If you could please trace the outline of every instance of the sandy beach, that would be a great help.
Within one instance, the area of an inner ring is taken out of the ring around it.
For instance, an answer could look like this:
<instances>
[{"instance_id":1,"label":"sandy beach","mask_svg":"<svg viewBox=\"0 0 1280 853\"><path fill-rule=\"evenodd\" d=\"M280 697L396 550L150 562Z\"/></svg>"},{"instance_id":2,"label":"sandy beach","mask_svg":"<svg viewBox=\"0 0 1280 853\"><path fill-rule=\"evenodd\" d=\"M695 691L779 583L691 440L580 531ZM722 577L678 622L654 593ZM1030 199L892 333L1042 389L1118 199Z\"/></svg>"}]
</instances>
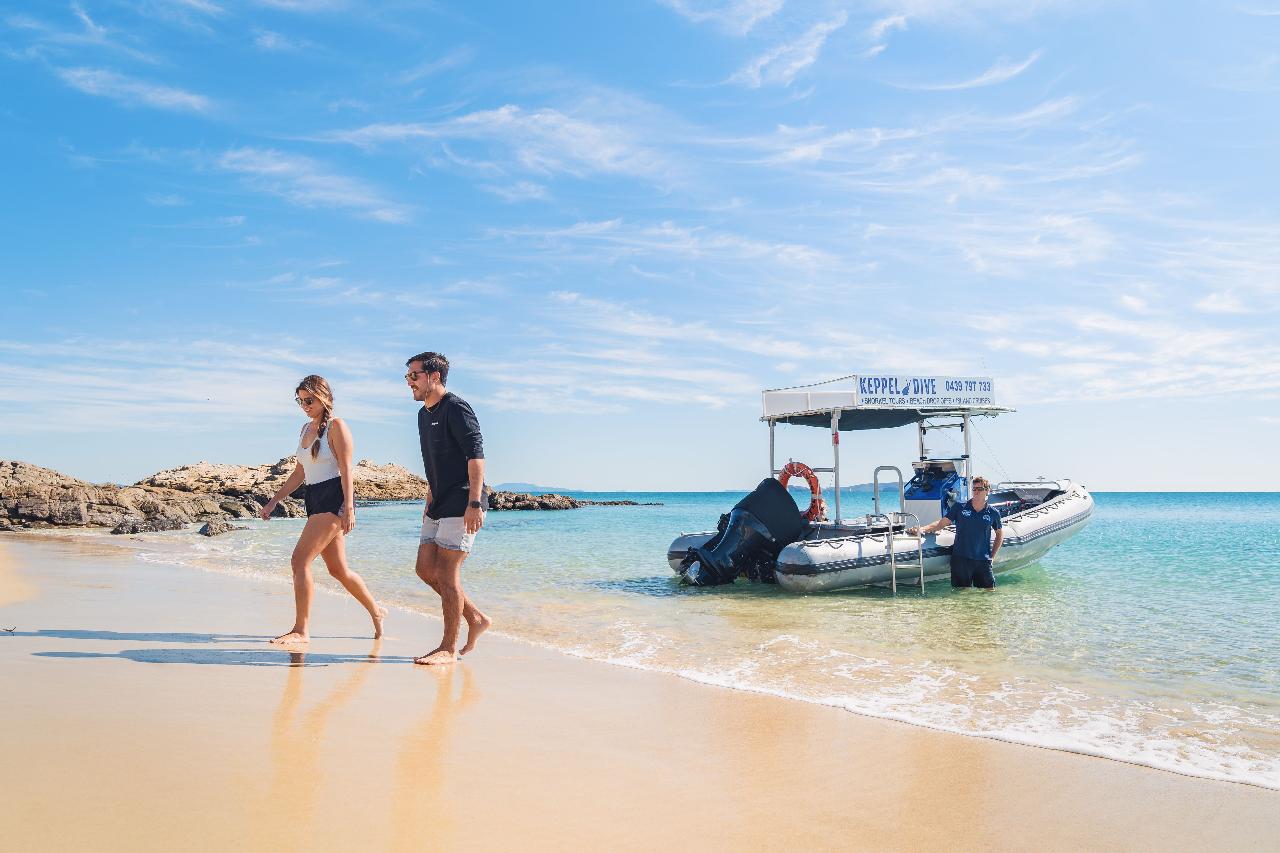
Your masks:
<instances>
[{"instance_id":1,"label":"sandy beach","mask_svg":"<svg viewBox=\"0 0 1280 853\"><path fill-rule=\"evenodd\" d=\"M314 638L305 653L271 648L264 639L286 627L292 611L289 586L136 560L124 553L50 536L0 538L0 628L5 694L0 740L8 783L0 820L12 849L656 849L911 849L1007 850L1266 849L1280 840L1280 793L1260 788L1202 780L1099 759L936 732L795 701L694 684L669 676L577 659L499 636L488 637L466 662L444 670L410 665L437 638L438 621L393 610L386 639L375 644L359 606L341 596L317 595Z\"/></svg>"}]
</instances>

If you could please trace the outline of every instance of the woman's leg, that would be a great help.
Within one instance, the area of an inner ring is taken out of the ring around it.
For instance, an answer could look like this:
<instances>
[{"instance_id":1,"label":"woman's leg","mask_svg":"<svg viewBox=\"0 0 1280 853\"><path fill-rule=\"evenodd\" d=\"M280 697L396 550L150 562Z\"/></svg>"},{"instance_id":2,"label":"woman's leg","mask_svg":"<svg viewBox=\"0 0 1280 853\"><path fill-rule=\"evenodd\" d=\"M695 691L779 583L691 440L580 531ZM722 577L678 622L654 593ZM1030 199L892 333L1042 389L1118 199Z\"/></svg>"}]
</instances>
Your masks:
<instances>
[{"instance_id":1,"label":"woman's leg","mask_svg":"<svg viewBox=\"0 0 1280 853\"><path fill-rule=\"evenodd\" d=\"M324 561L332 577L339 581L368 611L373 621L375 639L382 638L382 624L388 610L376 603L360 575L349 568L345 552L345 537L340 531L321 552L321 557Z\"/></svg>"},{"instance_id":2,"label":"woman's leg","mask_svg":"<svg viewBox=\"0 0 1280 853\"><path fill-rule=\"evenodd\" d=\"M322 552L340 530L340 522L335 514L321 513L308 518L307 522L294 549L291 561L294 582L296 615L294 626L289 632L273 639L273 643L290 643L307 642L309 638L309 619L313 588L310 566L318 554Z\"/></svg>"}]
</instances>

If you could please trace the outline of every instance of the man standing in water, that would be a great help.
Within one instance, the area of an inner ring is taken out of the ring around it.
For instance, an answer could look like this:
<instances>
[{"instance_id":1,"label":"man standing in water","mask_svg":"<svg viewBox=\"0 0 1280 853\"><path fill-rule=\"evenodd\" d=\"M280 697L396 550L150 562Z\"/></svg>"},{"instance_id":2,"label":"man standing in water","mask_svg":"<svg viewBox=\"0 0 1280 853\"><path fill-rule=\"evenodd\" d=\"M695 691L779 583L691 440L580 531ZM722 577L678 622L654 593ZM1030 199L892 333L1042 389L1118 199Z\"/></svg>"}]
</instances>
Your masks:
<instances>
[{"instance_id":1,"label":"man standing in water","mask_svg":"<svg viewBox=\"0 0 1280 853\"><path fill-rule=\"evenodd\" d=\"M473 649L479 636L491 626L491 620L474 606L462 589L460 570L485 519L484 468L483 440L475 413L466 401L445 389L450 363L441 353L425 352L408 359L406 379L415 400L423 404L418 413L418 427L424 465L429 488L417 555L416 574L441 597L444 628L442 641L436 649L414 660L419 664L450 664ZM461 649L457 647L460 625L464 618L468 626L467 642Z\"/></svg>"},{"instance_id":2,"label":"man standing in water","mask_svg":"<svg viewBox=\"0 0 1280 853\"><path fill-rule=\"evenodd\" d=\"M934 533L955 522L956 533L951 555L951 583L953 587L976 587L991 591L995 586L993 563L1003 540L1002 522L998 511L987 504L991 484L981 476L972 479L972 497L969 501L952 505L945 516L926 526L909 528L907 532L912 535ZM994 543L990 540L993 529L995 534Z\"/></svg>"}]
</instances>

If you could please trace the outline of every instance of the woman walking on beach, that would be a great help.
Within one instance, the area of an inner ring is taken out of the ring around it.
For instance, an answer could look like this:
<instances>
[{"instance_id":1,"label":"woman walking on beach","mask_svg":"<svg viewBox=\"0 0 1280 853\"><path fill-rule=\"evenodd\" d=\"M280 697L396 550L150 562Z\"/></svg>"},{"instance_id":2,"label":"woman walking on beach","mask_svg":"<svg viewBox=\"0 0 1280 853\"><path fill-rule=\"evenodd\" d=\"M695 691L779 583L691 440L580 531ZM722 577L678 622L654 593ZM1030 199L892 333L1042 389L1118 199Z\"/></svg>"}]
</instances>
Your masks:
<instances>
[{"instance_id":1,"label":"woman walking on beach","mask_svg":"<svg viewBox=\"0 0 1280 853\"><path fill-rule=\"evenodd\" d=\"M308 375L296 387L296 401L310 420L302 427L297 452L297 465L286 481L259 513L267 521L280 501L305 481L305 504L308 517L291 559L295 592L296 615L294 628L270 641L279 644L308 642L309 638L309 620L313 589L310 567L317 556L323 559L329 571L366 609L372 618L375 638L381 638L387 610L376 603L361 577L349 568L346 559L344 538L355 526L352 472L353 441L347 425L340 419L332 417L333 397L329 384L322 376Z\"/></svg>"}]
</instances>

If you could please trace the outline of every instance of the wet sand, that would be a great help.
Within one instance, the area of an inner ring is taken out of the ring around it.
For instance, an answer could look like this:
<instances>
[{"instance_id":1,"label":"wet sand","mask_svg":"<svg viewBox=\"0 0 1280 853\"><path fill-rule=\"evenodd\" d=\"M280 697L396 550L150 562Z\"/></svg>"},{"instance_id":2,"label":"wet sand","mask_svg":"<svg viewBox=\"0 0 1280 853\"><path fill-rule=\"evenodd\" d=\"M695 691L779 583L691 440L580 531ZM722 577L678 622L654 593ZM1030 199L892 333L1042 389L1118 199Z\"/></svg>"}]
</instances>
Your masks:
<instances>
[{"instance_id":1,"label":"wet sand","mask_svg":"<svg viewBox=\"0 0 1280 853\"><path fill-rule=\"evenodd\" d=\"M434 647L440 622L393 610L384 642L373 643L364 611L349 597L316 595L313 639L305 653L281 650L264 642L292 623L290 586L136 561L120 551L17 534L0 536L0 628L0 671L5 674L0 749L6 771L0 826L9 849L396 850L637 849L1256 850L1280 847L1280 792L1197 779L1111 761L936 732L788 700L694 684L678 678L578 659L490 635L463 664L439 669L411 665L411 658ZM320 569L317 584L335 586Z\"/></svg>"}]
</instances>

